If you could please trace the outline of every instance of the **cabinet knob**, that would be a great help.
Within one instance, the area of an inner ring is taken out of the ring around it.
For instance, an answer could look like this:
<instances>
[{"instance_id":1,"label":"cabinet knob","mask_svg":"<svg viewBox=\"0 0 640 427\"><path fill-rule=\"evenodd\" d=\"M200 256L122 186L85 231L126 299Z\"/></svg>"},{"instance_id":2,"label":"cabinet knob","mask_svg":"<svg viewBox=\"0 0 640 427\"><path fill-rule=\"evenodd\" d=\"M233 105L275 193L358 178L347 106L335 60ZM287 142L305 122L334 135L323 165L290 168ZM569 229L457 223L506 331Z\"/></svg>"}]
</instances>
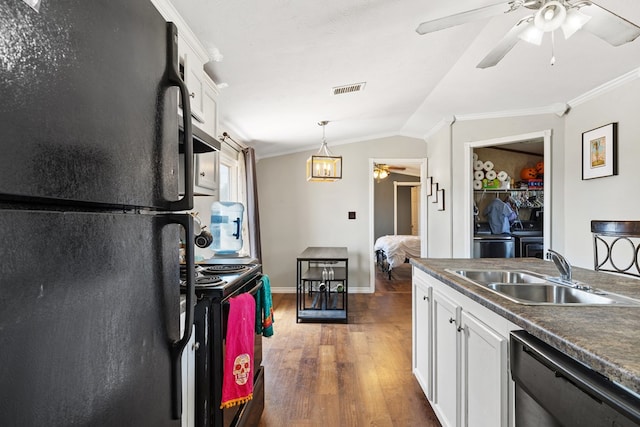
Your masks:
<instances>
[{"instance_id":1,"label":"cabinet knob","mask_svg":"<svg viewBox=\"0 0 640 427\"><path fill-rule=\"evenodd\" d=\"M465 329L461 326L459 326L457 329L458 332L461 332Z\"/></svg>"},{"instance_id":2,"label":"cabinet knob","mask_svg":"<svg viewBox=\"0 0 640 427\"><path fill-rule=\"evenodd\" d=\"M454 318L450 318L449 321L449 323L455 323L455 319Z\"/></svg>"},{"instance_id":3,"label":"cabinet knob","mask_svg":"<svg viewBox=\"0 0 640 427\"><path fill-rule=\"evenodd\" d=\"M200 174L199 175L203 177L205 176L205 172L200 172Z\"/></svg>"},{"instance_id":4,"label":"cabinet knob","mask_svg":"<svg viewBox=\"0 0 640 427\"><path fill-rule=\"evenodd\" d=\"M195 94L196 96L195 92L192 92L188 95L192 98L195 98Z\"/></svg>"},{"instance_id":5,"label":"cabinet knob","mask_svg":"<svg viewBox=\"0 0 640 427\"><path fill-rule=\"evenodd\" d=\"M423 296L423 300L427 300L428 302L429 298L428 296L427 296Z\"/></svg>"}]
</instances>

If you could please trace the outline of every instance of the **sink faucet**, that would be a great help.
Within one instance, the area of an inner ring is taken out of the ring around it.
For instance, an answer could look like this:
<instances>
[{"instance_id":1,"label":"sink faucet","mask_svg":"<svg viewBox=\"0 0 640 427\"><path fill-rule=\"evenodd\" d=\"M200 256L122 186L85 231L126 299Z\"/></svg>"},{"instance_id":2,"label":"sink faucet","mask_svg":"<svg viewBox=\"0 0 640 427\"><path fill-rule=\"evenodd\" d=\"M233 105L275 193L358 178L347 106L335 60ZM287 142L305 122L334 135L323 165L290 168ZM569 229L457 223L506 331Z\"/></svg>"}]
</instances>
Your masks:
<instances>
[{"instance_id":1,"label":"sink faucet","mask_svg":"<svg viewBox=\"0 0 640 427\"><path fill-rule=\"evenodd\" d=\"M570 264L562 255L555 251L549 249L547 253L547 258L552 260L558 269L560 273L560 277L562 280L571 284L572 282L572 268Z\"/></svg>"}]
</instances>

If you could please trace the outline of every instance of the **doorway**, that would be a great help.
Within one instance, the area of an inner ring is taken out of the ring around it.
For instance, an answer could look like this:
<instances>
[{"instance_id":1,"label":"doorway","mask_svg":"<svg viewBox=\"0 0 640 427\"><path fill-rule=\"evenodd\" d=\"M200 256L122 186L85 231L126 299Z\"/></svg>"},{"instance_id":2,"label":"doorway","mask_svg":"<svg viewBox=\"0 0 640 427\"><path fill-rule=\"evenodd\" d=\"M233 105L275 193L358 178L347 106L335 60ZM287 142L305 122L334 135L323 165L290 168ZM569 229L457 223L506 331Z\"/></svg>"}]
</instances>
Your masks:
<instances>
[{"instance_id":1,"label":"doorway","mask_svg":"<svg viewBox=\"0 0 640 427\"><path fill-rule=\"evenodd\" d=\"M419 222L420 182L402 182L394 181L394 225L393 234L400 235L412 235L419 236L420 229Z\"/></svg>"},{"instance_id":2,"label":"doorway","mask_svg":"<svg viewBox=\"0 0 640 427\"><path fill-rule=\"evenodd\" d=\"M475 149L494 147L505 148L524 151L527 144L537 143L541 145L545 168L542 180L542 198L544 202L544 208L542 212L543 230L543 252L550 248L551 236L551 129L543 131L488 140L465 143L465 179L464 183L465 198L464 215L465 219L464 224L465 252L467 257L473 257L473 246L475 230L474 225L474 195L478 190L473 187L474 176L473 155Z\"/></svg>"},{"instance_id":3,"label":"doorway","mask_svg":"<svg viewBox=\"0 0 640 427\"><path fill-rule=\"evenodd\" d=\"M370 283L368 292L371 293L375 292L375 280L376 266L374 252L373 250L376 237L376 215L375 186L379 179L374 177L374 165L393 165L395 171L403 171L398 176L410 176L416 178L410 184L416 188L414 199L415 201L414 214L417 219L417 226L418 234L421 239L421 256L426 256L427 252L427 217L425 185L427 174L427 158L409 159L399 159L378 158L369 160L369 227L370 267ZM394 199L392 195L387 206L382 208L392 216L394 209ZM406 179L397 178L396 181L401 182L406 182ZM396 231L385 233L393 235ZM380 228L377 233L381 233Z\"/></svg>"}]
</instances>

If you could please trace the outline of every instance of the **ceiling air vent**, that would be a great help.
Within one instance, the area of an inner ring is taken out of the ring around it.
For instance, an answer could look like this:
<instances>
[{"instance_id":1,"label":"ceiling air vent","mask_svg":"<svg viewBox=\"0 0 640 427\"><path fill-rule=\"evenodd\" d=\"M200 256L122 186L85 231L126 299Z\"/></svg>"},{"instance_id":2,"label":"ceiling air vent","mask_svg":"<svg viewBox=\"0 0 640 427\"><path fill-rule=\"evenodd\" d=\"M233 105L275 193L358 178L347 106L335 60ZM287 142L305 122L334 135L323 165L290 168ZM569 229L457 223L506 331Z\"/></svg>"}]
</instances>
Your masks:
<instances>
[{"instance_id":1,"label":"ceiling air vent","mask_svg":"<svg viewBox=\"0 0 640 427\"><path fill-rule=\"evenodd\" d=\"M332 88L332 94L335 95L339 95L349 93L362 91L364 88L366 84L366 82L360 82L362 83L358 83L340 86Z\"/></svg>"}]
</instances>

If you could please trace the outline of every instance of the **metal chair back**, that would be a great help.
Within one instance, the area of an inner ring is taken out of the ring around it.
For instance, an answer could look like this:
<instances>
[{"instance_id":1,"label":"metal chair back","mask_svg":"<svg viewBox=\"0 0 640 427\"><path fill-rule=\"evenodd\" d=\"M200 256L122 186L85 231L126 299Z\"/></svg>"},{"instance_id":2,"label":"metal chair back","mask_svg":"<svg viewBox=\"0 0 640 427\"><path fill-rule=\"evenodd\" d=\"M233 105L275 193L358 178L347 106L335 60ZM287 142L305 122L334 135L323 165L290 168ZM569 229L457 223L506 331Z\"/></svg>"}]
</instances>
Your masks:
<instances>
[{"instance_id":1,"label":"metal chair back","mask_svg":"<svg viewBox=\"0 0 640 427\"><path fill-rule=\"evenodd\" d=\"M607 221L593 220L591 223L591 229L594 239L594 270L599 271L617 273L636 277L640 278L640 264L639 260L640 244L640 221Z\"/></svg>"}]
</instances>

